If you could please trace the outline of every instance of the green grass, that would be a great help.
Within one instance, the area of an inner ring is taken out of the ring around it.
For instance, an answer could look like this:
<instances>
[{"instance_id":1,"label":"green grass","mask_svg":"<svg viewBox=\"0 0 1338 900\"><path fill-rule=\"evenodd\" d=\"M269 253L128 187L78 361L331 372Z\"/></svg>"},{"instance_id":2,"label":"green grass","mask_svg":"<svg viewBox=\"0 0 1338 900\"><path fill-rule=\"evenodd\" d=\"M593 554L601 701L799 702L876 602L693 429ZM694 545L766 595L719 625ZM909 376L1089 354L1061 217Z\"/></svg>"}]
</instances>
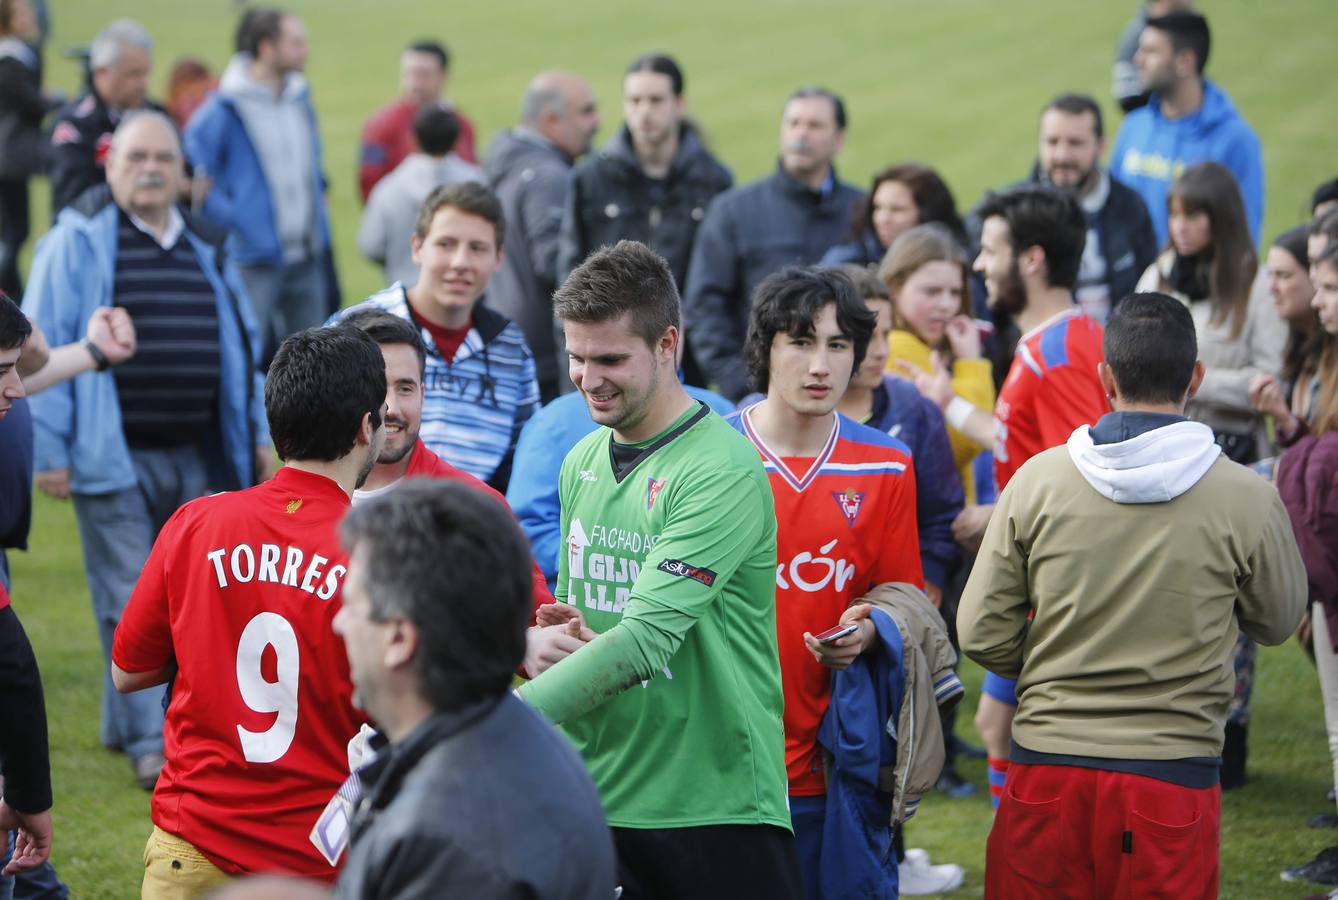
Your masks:
<instances>
[{"instance_id":1,"label":"green grass","mask_svg":"<svg viewBox=\"0 0 1338 900\"><path fill-rule=\"evenodd\" d=\"M346 296L355 300L382 286L379 272L357 256L356 139L363 119L395 91L397 48L413 37L438 34L455 54L450 94L475 123L482 147L496 130L513 123L523 85L540 68L565 66L589 76L603 108L602 141L620 119L618 93L622 68L636 54L658 47L677 55L687 74L690 110L740 181L763 175L774 163L780 105L790 88L814 81L844 92L852 118L848 146L837 162L843 177L864 185L871 171L895 160L920 159L939 167L965 208L986 189L1024 175L1034 155L1036 115L1046 99L1064 89L1088 90L1106 103L1113 40L1136 4L1029 0L744 0L663 4L616 2L463 4L306 0L290 4L307 22L314 43L310 69L325 145L336 248ZM141 851L149 828L147 796L135 787L127 763L98 745L100 659L70 507L39 499L31 552L12 555L16 602L37 648L47 687L56 795L56 864L78 897L130 897L138 893ZM1263 139L1268 182L1266 237L1302 221L1311 187L1336 173L1338 89L1331 60L1332 0L1262 4L1240 0L1206 0L1215 31L1210 74L1229 91ZM1322 810L1330 772L1314 673L1292 645L1261 654L1252 733L1252 784L1224 801L1223 897L1301 897L1308 891L1278 881L1279 867L1311 857L1328 836L1304 829L1304 818ZM58 58L60 48L85 42L114 14L131 14L150 28L157 42L156 95L176 57L196 54L222 69L236 14L232 3L147 0L115 5L67 0L55 5L55 30L48 54L48 83L75 88L74 66ZM968 868L967 887L952 896L979 896L988 816L982 767L965 767L983 793L971 801L928 797L908 832L911 843ZM34 219L46 222L47 192L42 182L34 188ZM1112 133L1119 119L1106 104ZM960 719L969 731L970 709Z\"/></svg>"}]
</instances>

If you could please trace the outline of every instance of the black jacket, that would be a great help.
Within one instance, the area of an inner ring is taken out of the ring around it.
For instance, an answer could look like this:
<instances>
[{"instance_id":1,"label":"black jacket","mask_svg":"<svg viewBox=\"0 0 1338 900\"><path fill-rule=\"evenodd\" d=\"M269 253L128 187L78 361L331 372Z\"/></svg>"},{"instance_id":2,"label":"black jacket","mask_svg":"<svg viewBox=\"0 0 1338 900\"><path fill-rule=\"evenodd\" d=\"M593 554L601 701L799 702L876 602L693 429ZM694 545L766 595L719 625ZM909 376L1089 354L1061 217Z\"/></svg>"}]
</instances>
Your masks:
<instances>
[{"instance_id":1,"label":"black jacket","mask_svg":"<svg viewBox=\"0 0 1338 900\"><path fill-rule=\"evenodd\" d=\"M594 250L624 239L639 241L666 258L680 290L685 283L693 242L711 199L733 185L732 173L709 153L694 129L685 123L681 129L678 149L665 179L648 178L637 158L626 126L620 129L597 154L575 167L569 186L558 251L557 278L558 284Z\"/></svg>"},{"instance_id":2,"label":"black jacket","mask_svg":"<svg viewBox=\"0 0 1338 900\"><path fill-rule=\"evenodd\" d=\"M57 112L52 122L49 168L52 218L53 222L61 210L72 203L88 188L105 182L105 164L113 133L121 117L121 110L114 113L91 88ZM162 106L146 101L145 107L167 115Z\"/></svg>"},{"instance_id":3,"label":"black jacket","mask_svg":"<svg viewBox=\"0 0 1338 900\"><path fill-rule=\"evenodd\" d=\"M544 403L555 396L559 371L551 297L557 285L556 268L559 233L572 160L537 133L522 128L500 132L488 148L485 173L502 206L506 225L504 239L505 260L491 280L485 302L519 325L535 358L537 376Z\"/></svg>"},{"instance_id":4,"label":"black jacket","mask_svg":"<svg viewBox=\"0 0 1338 900\"><path fill-rule=\"evenodd\" d=\"M364 792L354 815L347 858L335 890L340 899L469 897L473 900L610 900L617 880L614 850L597 791L573 747L554 729L510 693L458 711L434 715L360 771Z\"/></svg>"},{"instance_id":5,"label":"black jacket","mask_svg":"<svg viewBox=\"0 0 1338 900\"><path fill-rule=\"evenodd\" d=\"M41 123L49 108L41 90L42 71L40 55L36 49L16 38L0 38L0 179L25 179L39 171L44 157Z\"/></svg>"},{"instance_id":6,"label":"black jacket","mask_svg":"<svg viewBox=\"0 0 1338 900\"><path fill-rule=\"evenodd\" d=\"M721 194L710 204L694 245L684 298L684 316L695 357L711 381L735 403L749 392L749 381L742 355L754 290L764 278L789 264L815 265L827 250L848 236L854 208L862 196L860 190L833 178L832 188L825 196L790 177L779 166L772 175Z\"/></svg>"}]
</instances>

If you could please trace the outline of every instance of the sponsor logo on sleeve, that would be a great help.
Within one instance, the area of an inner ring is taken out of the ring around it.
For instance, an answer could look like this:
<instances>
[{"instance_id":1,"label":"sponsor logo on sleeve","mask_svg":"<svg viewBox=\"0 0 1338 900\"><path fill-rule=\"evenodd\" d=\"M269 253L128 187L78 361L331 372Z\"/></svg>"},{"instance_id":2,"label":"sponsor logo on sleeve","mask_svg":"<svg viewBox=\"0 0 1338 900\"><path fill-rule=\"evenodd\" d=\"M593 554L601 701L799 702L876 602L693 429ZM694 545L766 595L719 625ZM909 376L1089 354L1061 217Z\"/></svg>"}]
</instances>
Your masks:
<instances>
[{"instance_id":1,"label":"sponsor logo on sleeve","mask_svg":"<svg viewBox=\"0 0 1338 900\"><path fill-rule=\"evenodd\" d=\"M712 586L718 574L711 570L689 564L680 560L670 559L665 559L657 566L658 570L676 576L689 578L697 581L708 587Z\"/></svg>"}]
</instances>

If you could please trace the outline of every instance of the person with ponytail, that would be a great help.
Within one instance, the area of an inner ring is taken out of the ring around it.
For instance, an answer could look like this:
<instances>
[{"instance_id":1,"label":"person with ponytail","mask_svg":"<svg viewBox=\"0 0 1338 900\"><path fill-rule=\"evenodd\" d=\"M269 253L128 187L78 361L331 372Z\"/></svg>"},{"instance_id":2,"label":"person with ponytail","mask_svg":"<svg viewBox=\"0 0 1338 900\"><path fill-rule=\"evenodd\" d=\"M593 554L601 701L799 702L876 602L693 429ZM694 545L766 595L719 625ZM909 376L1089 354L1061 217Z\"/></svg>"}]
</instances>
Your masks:
<instances>
[{"instance_id":1,"label":"person with ponytail","mask_svg":"<svg viewBox=\"0 0 1338 900\"><path fill-rule=\"evenodd\" d=\"M1328 741L1334 769L1334 785L1338 788L1338 244L1331 243L1310 267L1315 290L1312 303L1321 325L1321 338L1314 371L1309 374L1309 392L1304 415L1278 419L1278 435L1285 449L1278 467L1277 487L1288 512L1307 575L1315 659L1323 701ZM1324 850L1311 862L1284 870L1283 879L1338 884L1338 845ZM1338 817L1331 813L1311 821L1316 826L1338 826Z\"/></svg>"},{"instance_id":2,"label":"person with ponytail","mask_svg":"<svg viewBox=\"0 0 1338 900\"><path fill-rule=\"evenodd\" d=\"M931 374L940 368L950 372L953 392L978 409L992 410L994 402L992 364L983 354L980 330L972 316L969 294L970 274L966 255L953 232L941 224L932 223L913 227L894 241L879 266L878 277L887 287L893 302L893 324L887 370L914 378L916 373ZM949 438L968 504L978 502L973 461L986 448L952 426L949 414Z\"/></svg>"}]
</instances>

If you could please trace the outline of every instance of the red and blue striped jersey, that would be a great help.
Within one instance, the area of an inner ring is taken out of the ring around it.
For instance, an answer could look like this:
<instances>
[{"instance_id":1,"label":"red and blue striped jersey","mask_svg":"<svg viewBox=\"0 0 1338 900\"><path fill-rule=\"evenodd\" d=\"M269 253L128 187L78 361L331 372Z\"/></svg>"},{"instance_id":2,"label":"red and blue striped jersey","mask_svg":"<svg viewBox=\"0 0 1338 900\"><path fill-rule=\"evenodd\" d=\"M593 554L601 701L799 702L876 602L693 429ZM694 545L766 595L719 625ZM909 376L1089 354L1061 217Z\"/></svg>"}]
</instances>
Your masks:
<instances>
[{"instance_id":1,"label":"red and blue striped jersey","mask_svg":"<svg viewBox=\"0 0 1338 900\"><path fill-rule=\"evenodd\" d=\"M771 450L752 424L750 407L726 419L758 448L773 491L777 527L776 599L778 640L785 705L786 762L791 794L813 796L826 791L816 733L828 706L831 670L817 663L803 641L804 632L816 634L835 625L849 604L876 584L894 581L923 585L918 539L914 469L910 450L896 438L837 414L827 443L816 458L781 457Z\"/></svg>"},{"instance_id":2,"label":"red and blue striped jersey","mask_svg":"<svg viewBox=\"0 0 1338 900\"><path fill-rule=\"evenodd\" d=\"M996 400L994 461L997 487L1001 491L1020 466L1037 453L1065 442L1077 426L1094 423L1111 409L1097 374L1097 364L1102 361L1103 328L1098 322L1075 309L1062 312L1020 338L1008 374Z\"/></svg>"}]
</instances>

